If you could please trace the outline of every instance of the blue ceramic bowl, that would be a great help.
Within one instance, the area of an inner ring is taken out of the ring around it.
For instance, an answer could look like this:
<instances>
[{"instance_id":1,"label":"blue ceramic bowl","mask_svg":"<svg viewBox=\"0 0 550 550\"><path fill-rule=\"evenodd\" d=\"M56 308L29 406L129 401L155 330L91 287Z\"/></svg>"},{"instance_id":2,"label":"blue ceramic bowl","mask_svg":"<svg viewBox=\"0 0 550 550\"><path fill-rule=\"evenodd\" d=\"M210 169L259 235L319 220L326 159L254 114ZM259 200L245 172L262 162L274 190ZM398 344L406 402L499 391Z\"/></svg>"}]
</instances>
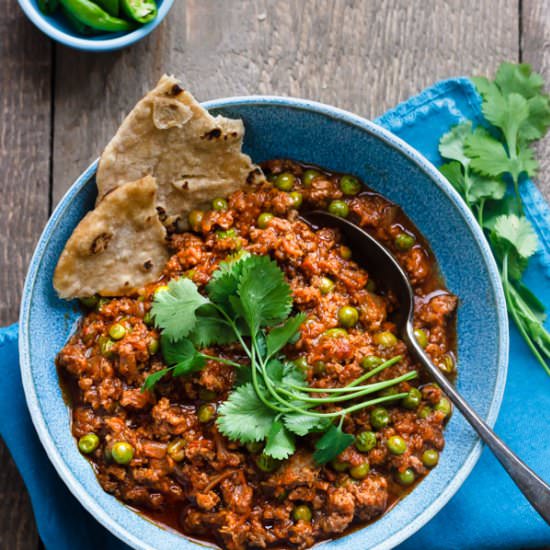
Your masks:
<instances>
[{"instance_id":1,"label":"blue ceramic bowl","mask_svg":"<svg viewBox=\"0 0 550 550\"><path fill-rule=\"evenodd\" d=\"M37 0L18 0L22 9L32 22L43 32L55 41L72 48L80 50L96 52L117 50L123 48L140 40L152 32L162 21L172 6L174 0L157 0L158 14L156 18L148 24L140 26L132 31L124 33L105 33L95 36L83 36L76 32L59 10L53 15L44 15L38 7Z\"/></svg>"},{"instance_id":2,"label":"blue ceramic bowl","mask_svg":"<svg viewBox=\"0 0 550 550\"><path fill-rule=\"evenodd\" d=\"M485 240L474 219L452 187L428 161L398 138L369 121L335 108L303 100L272 97L249 97L218 100L205 104L213 112L243 119L246 127L245 150L257 162L276 157L288 157L341 172L354 172L372 187L400 205L430 242L450 290L460 297L458 321L459 390L489 424L494 424L504 390L508 351L508 327L504 300L495 263ZM80 312L75 305L58 299L52 287L52 275L60 253L74 228L86 212L93 207L96 194L94 179L97 164L95 162L81 175L58 205L40 239L29 269L23 296L20 327L20 350L22 375L27 401L37 432L54 466L71 491L97 520L128 544L140 549L200 548L197 544L144 519L101 489L88 462L79 452L71 434L69 413L63 400L54 366L54 359L74 327ZM416 489L379 520L365 528L320 546L337 550L389 549L406 539L436 514L459 488L477 461L481 451L480 441L459 414L454 414L446 430L446 446L439 464Z\"/></svg>"}]
</instances>

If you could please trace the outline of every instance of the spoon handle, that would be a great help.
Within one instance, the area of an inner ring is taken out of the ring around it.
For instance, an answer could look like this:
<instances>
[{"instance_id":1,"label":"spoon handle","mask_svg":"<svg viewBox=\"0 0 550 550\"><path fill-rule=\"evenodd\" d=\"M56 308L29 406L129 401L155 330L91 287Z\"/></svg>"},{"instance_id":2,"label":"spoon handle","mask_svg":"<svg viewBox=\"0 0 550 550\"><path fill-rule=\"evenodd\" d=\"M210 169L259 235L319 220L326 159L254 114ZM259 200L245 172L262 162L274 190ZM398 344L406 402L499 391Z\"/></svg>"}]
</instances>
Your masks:
<instances>
[{"instance_id":1,"label":"spoon handle","mask_svg":"<svg viewBox=\"0 0 550 550\"><path fill-rule=\"evenodd\" d=\"M412 324L408 323L407 328L407 338L409 346L422 364L470 424L477 432L481 438L488 446L525 496L546 522L550 526L550 486L514 454L509 448L478 415L463 398L449 381L433 363L416 340L413 333Z\"/></svg>"}]
</instances>

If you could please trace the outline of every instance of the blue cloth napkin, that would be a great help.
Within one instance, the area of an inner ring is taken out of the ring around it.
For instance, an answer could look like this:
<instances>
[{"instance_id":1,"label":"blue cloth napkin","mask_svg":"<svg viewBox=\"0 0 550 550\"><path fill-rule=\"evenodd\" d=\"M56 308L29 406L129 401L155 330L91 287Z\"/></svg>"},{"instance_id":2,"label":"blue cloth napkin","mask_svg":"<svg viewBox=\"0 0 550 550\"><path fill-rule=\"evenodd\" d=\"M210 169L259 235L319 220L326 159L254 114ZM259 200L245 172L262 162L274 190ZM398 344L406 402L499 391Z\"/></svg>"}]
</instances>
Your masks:
<instances>
[{"instance_id":1,"label":"blue cloth napkin","mask_svg":"<svg viewBox=\"0 0 550 550\"><path fill-rule=\"evenodd\" d=\"M128 547L111 535L87 513L69 492L50 464L35 433L26 407L18 368L17 327L13 326L0 330L0 368L3 374L3 383L0 387L0 432L9 448L29 491L40 535L47 550L71 550L124 549ZM550 529L532 509L489 451L485 450L473 472L459 491L439 514L399 548L405 550L451 550L521 548L550 548ZM550 415L550 379L532 357L516 329L512 324L510 364L506 390L496 430L511 447L535 470L545 479L550 479L550 450L548 430ZM440 136L456 123L465 118L480 122L482 118L479 98L469 80L461 78L441 82L403 103L376 121L415 147L436 165L441 163L437 147ZM550 209L532 183L524 182L523 193L527 214L535 225L541 242L541 250L531 262L526 275L527 283L545 304L550 305Z\"/></svg>"}]
</instances>

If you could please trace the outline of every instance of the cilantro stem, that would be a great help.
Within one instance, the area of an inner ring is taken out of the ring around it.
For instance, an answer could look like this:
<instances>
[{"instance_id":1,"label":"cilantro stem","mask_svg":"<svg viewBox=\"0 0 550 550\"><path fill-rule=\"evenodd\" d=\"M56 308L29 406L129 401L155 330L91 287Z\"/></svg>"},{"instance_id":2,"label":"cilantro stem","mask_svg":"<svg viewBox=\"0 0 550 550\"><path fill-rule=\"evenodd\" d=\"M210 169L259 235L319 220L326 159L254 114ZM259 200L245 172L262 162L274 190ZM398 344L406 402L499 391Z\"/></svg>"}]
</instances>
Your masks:
<instances>
[{"instance_id":1,"label":"cilantro stem","mask_svg":"<svg viewBox=\"0 0 550 550\"><path fill-rule=\"evenodd\" d=\"M387 368L400 361L403 357L401 354L386 361L377 367L359 377L355 380L343 387L339 388L318 388L306 386L300 386L292 384L288 384L288 386L299 391L318 393L338 393L356 391L358 384L374 376Z\"/></svg>"},{"instance_id":2,"label":"cilantro stem","mask_svg":"<svg viewBox=\"0 0 550 550\"><path fill-rule=\"evenodd\" d=\"M335 397L331 396L322 398L311 397L307 396L299 396L294 393L283 388L278 388L279 392L304 402L319 404L341 402L358 398L398 384L416 377L418 372L412 371L395 378L364 386L359 386L354 388L355 392L345 395L339 395ZM348 388L341 388L345 390Z\"/></svg>"},{"instance_id":3,"label":"cilantro stem","mask_svg":"<svg viewBox=\"0 0 550 550\"><path fill-rule=\"evenodd\" d=\"M206 359L212 360L225 364L236 367L241 367L242 365L233 361L219 357L220 356L212 356L205 354L201 353L200 355Z\"/></svg>"},{"instance_id":4,"label":"cilantro stem","mask_svg":"<svg viewBox=\"0 0 550 550\"><path fill-rule=\"evenodd\" d=\"M516 303L512 296L512 291L517 294L517 293L510 283L508 276L508 254L505 254L503 260L502 272L503 288L509 312L512 316L522 336L536 358L546 371L549 376L550 374L550 369L546 363L545 359L541 355L539 351L536 347L526 329L523 321L520 317L516 308Z\"/></svg>"}]
</instances>

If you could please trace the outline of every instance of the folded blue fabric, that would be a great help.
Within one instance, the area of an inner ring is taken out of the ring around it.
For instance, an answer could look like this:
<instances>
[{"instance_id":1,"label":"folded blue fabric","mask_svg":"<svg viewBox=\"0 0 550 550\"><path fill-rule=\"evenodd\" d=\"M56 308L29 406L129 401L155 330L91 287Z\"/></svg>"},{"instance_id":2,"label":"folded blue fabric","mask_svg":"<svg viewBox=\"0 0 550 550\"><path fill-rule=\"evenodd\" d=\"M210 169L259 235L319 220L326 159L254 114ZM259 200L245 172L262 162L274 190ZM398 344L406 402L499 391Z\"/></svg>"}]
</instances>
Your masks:
<instances>
[{"instance_id":1,"label":"folded blue fabric","mask_svg":"<svg viewBox=\"0 0 550 550\"><path fill-rule=\"evenodd\" d=\"M26 407L18 368L17 327L13 326L0 330L0 368L3 373L3 383L0 389L0 432L9 448L29 491L39 532L47 550L69 550L123 549L128 547L111 535L87 513L69 492L52 467L37 438ZM437 550L443 548L450 550L521 548L550 548L550 529L532 509L489 451L485 450L477 466L457 494L435 518L399 548L406 550ZM545 479L550 479L550 457L548 441L548 427L550 415L550 379L534 359L515 328L511 325L511 348L509 373L505 395L496 430L519 455ZM435 164L441 164L437 146L440 136L456 123L465 118L480 122L482 118L479 98L468 79L452 79L437 84L380 117L377 121L420 151ZM536 227L541 243L541 250L531 262L526 275L527 283L545 304L550 304L550 209L532 183L527 181L522 188L527 214Z\"/></svg>"}]
</instances>

